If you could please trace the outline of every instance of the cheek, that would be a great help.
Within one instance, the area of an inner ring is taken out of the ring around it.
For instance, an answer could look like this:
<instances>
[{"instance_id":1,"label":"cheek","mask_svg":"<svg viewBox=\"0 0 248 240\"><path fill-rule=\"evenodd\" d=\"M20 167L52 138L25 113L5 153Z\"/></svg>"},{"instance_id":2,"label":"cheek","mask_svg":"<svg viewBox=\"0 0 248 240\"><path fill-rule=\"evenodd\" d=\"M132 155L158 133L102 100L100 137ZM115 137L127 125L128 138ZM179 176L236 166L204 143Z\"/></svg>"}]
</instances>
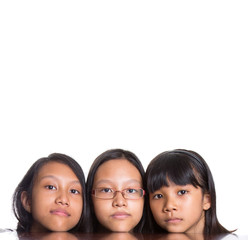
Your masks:
<instances>
[{"instance_id":1,"label":"cheek","mask_svg":"<svg viewBox=\"0 0 248 240\"><path fill-rule=\"evenodd\" d=\"M135 215L135 217L137 221L137 225L138 223L142 217L143 213L144 205L144 199L140 200L136 201L138 202L133 202L132 210L131 210L134 217Z\"/></svg>"},{"instance_id":2,"label":"cheek","mask_svg":"<svg viewBox=\"0 0 248 240\"><path fill-rule=\"evenodd\" d=\"M34 210L38 211L38 212L42 210L40 209L44 209L52 205L54 201L54 197L50 194L45 194L42 192L40 192L36 191L38 192L33 192L32 197L31 204L31 208Z\"/></svg>"},{"instance_id":3,"label":"cheek","mask_svg":"<svg viewBox=\"0 0 248 240\"><path fill-rule=\"evenodd\" d=\"M110 217L112 210L113 212L112 205L112 201L108 200L101 200L97 199L96 201L93 201L94 211L96 218L99 222L102 225L108 229L111 229L111 226L109 224L109 215Z\"/></svg>"},{"instance_id":4,"label":"cheek","mask_svg":"<svg viewBox=\"0 0 248 240\"><path fill-rule=\"evenodd\" d=\"M184 199L181 204L185 204L183 205L188 206L190 207L191 206L195 206L195 208L199 207L203 205L203 200L201 196L195 196L193 197L192 197Z\"/></svg>"},{"instance_id":5,"label":"cheek","mask_svg":"<svg viewBox=\"0 0 248 240\"><path fill-rule=\"evenodd\" d=\"M144 199L140 199L142 200L134 200L129 203L130 205L128 206L132 207L132 211L137 214L140 215L144 214L143 213L144 203Z\"/></svg>"},{"instance_id":6,"label":"cheek","mask_svg":"<svg viewBox=\"0 0 248 240\"><path fill-rule=\"evenodd\" d=\"M150 207L152 214L156 220L159 216L162 208L162 202L160 201L150 201Z\"/></svg>"},{"instance_id":7,"label":"cheek","mask_svg":"<svg viewBox=\"0 0 248 240\"><path fill-rule=\"evenodd\" d=\"M96 215L97 219L105 219L103 218L107 217L108 213L110 214L111 213L110 211L112 207L112 201L108 200L98 200L100 199L94 200L93 198L93 203L95 215Z\"/></svg>"},{"instance_id":8,"label":"cheek","mask_svg":"<svg viewBox=\"0 0 248 240\"><path fill-rule=\"evenodd\" d=\"M81 212L82 213L84 209L83 208L83 199L81 198L77 198L79 199L75 199L71 200L71 208L73 208L73 211L79 215L81 216Z\"/></svg>"},{"instance_id":9,"label":"cheek","mask_svg":"<svg viewBox=\"0 0 248 240\"><path fill-rule=\"evenodd\" d=\"M155 200L149 200L149 205L152 212L156 210L157 207L158 209L158 205L159 205L157 201L157 203L155 202L153 201Z\"/></svg>"}]
</instances>

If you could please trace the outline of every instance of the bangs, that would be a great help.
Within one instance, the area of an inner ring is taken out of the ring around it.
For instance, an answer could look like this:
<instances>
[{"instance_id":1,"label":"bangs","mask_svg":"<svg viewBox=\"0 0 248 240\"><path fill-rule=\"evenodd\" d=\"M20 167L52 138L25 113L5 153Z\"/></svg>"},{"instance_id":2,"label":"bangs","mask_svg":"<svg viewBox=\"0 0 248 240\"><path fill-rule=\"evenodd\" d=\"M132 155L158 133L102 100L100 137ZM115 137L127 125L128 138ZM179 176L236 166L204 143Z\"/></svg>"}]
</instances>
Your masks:
<instances>
[{"instance_id":1,"label":"bangs","mask_svg":"<svg viewBox=\"0 0 248 240\"><path fill-rule=\"evenodd\" d=\"M184 185L190 184L196 187L201 185L197 179L196 175L196 171L194 169L191 165L189 159L188 161L188 156L184 156L182 159L182 155L175 154L171 154L167 153L167 155L164 159L163 156L159 156L153 160L147 170L147 188L149 193L152 193L164 186L169 187L169 182L173 182L174 184L183 186Z\"/></svg>"}]
</instances>

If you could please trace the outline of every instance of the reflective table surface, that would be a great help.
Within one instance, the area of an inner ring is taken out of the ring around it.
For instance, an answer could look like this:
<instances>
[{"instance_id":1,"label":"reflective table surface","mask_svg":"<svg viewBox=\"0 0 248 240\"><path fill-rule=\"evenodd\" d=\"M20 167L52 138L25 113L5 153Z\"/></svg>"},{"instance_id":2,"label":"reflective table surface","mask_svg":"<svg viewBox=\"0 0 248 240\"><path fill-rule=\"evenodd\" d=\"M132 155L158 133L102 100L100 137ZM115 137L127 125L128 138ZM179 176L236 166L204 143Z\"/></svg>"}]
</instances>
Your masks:
<instances>
[{"instance_id":1,"label":"reflective table surface","mask_svg":"<svg viewBox=\"0 0 248 240\"><path fill-rule=\"evenodd\" d=\"M248 239L248 236L240 236L233 234L225 235L221 235L209 237L199 234L142 234L120 233L106 233L102 234L98 233L91 234L79 233L74 234L66 232L53 232L49 233L29 234L31 233L19 234L14 231L2 230L0 233L0 239L9 240L154 240L152 239L161 240L217 240L224 239L222 240L231 239Z\"/></svg>"}]
</instances>

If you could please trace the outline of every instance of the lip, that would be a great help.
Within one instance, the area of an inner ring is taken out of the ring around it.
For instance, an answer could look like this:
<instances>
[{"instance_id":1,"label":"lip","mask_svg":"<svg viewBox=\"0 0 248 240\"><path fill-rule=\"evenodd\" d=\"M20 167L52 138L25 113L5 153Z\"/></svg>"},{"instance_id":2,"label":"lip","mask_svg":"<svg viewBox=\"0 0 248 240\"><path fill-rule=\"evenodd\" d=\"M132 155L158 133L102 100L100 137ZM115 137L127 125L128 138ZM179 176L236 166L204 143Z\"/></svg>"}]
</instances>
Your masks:
<instances>
[{"instance_id":1,"label":"lip","mask_svg":"<svg viewBox=\"0 0 248 240\"><path fill-rule=\"evenodd\" d=\"M49 212L53 215L61 216L68 217L71 215L65 210L63 209L55 209L53 210L52 210Z\"/></svg>"},{"instance_id":2,"label":"lip","mask_svg":"<svg viewBox=\"0 0 248 240\"><path fill-rule=\"evenodd\" d=\"M167 223L176 224L181 222L183 220L180 218L168 218L170 219L166 219L165 222Z\"/></svg>"},{"instance_id":3,"label":"lip","mask_svg":"<svg viewBox=\"0 0 248 240\"><path fill-rule=\"evenodd\" d=\"M125 219L131 216L131 215L125 212L116 212L110 216L113 218L116 219Z\"/></svg>"}]
</instances>

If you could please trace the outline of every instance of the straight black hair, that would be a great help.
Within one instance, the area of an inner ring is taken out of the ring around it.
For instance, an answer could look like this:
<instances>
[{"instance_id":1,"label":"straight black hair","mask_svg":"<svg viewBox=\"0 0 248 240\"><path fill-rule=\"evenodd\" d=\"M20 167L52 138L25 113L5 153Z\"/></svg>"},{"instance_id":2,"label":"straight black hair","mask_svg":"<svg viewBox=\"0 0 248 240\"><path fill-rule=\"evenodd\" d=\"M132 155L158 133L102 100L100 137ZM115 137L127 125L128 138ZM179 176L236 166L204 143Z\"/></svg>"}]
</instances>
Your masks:
<instances>
[{"instance_id":1,"label":"straight black hair","mask_svg":"<svg viewBox=\"0 0 248 240\"><path fill-rule=\"evenodd\" d=\"M205 235L220 234L231 233L222 226L219 222L217 218L216 209L216 194L214 182L211 172L207 164L203 158L197 153L193 151L181 149L175 149L177 150L167 151L163 152L154 158L149 164L146 171L146 181L148 192L152 193L164 186L169 186L168 180L178 185L185 185L190 184L197 188L198 187L202 188L202 193L205 194L206 193L210 195L211 207L205 211L205 220L204 233ZM149 216L147 224L152 232L156 232L165 231L156 224L149 207Z\"/></svg>"},{"instance_id":2,"label":"straight black hair","mask_svg":"<svg viewBox=\"0 0 248 240\"><path fill-rule=\"evenodd\" d=\"M77 177L82 187L83 205L83 211L80 219L78 223L74 228L70 230L70 232L79 231L84 231L85 221L87 219L86 212L86 202L85 189L86 191L85 179L83 171L81 167L75 160L68 156L64 154L57 153L53 153L46 157L38 159L30 168L25 175L15 190L13 197L12 207L15 215L18 221L17 228L17 232L29 232L32 226L33 221L32 214L26 211L23 206L21 200L21 196L22 192L26 191L29 199L31 199L32 195L33 186L36 178L41 167L50 162L56 162L64 164L70 167Z\"/></svg>"},{"instance_id":3,"label":"straight black hair","mask_svg":"<svg viewBox=\"0 0 248 240\"><path fill-rule=\"evenodd\" d=\"M112 149L104 152L97 157L92 164L88 174L87 183L87 192L86 190L87 201L89 204L89 211L88 215L90 215L90 219L88 223L88 228L89 232L96 232L100 230L101 228L99 221L98 221L94 212L94 208L92 198L92 189L95 175L100 165L110 160L119 159L125 159L127 160L137 168L141 175L142 179L143 182L144 180L145 172L141 162L140 161L137 156L133 153L132 152L121 149ZM137 225L133 230L133 232L138 233L142 232L142 228L143 229L146 216L146 208L144 203L143 215L140 221Z\"/></svg>"}]
</instances>

